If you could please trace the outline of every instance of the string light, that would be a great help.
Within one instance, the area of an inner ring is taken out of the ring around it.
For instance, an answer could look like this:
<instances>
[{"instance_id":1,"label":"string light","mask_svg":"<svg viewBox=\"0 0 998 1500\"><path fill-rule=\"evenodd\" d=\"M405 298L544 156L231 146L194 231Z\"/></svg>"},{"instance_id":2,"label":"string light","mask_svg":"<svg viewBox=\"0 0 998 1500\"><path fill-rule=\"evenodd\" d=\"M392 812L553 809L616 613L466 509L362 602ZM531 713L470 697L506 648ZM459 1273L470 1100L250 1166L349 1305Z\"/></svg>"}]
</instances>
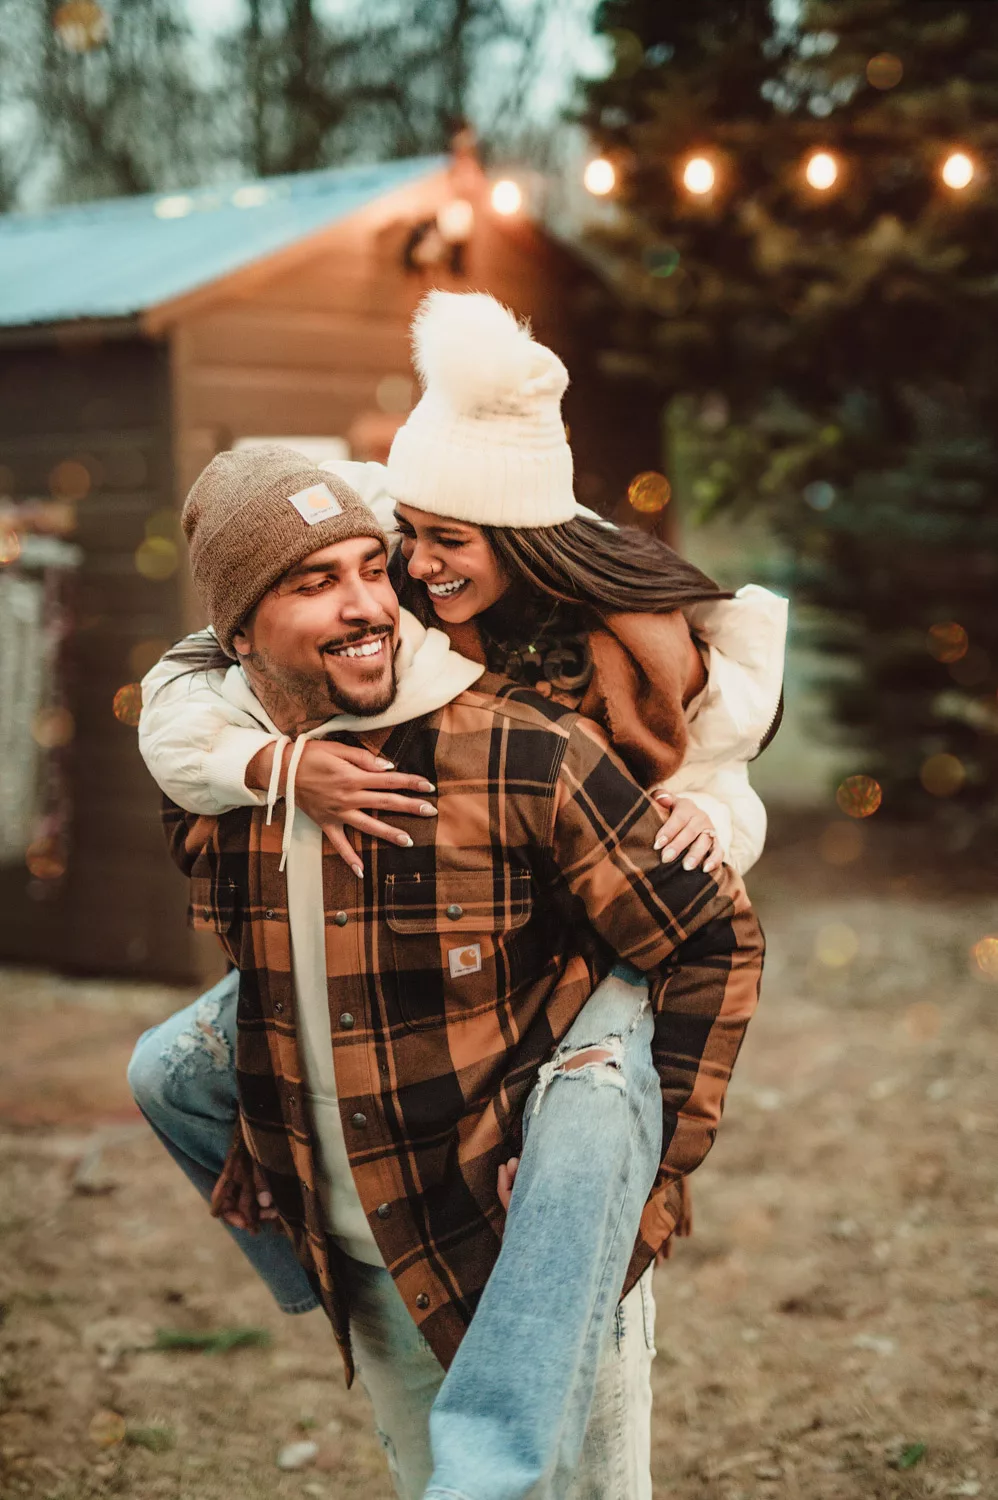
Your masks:
<instances>
[{"instance_id":1,"label":"string light","mask_svg":"<svg viewBox=\"0 0 998 1500\"><path fill-rule=\"evenodd\" d=\"M826 191L832 188L838 180L840 173L838 161L830 152L818 151L809 156L805 169L805 176L811 187L819 191Z\"/></svg>"},{"instance_id":2,"label":"string light","mask_svg":"<svg viewBox=\"0 0 998 1500\"><path fill-rule=\"evenodd\" d=\"M505 217L514 215L520 211L523 203L523 196L522 191L518 184L511 179L502 179L495 184L492 190L491 197L492 206L495 212Z\"/></svg>"},{"instance_id":3,"label":"string light","mask_svg":"<svg viewBox=\"0 0 998 1500\"><path fill-rule=\"evenodd\" d=\"M963 190L969 186L975 175L975 166L973 161L966 153L958 151L950 154L945 161L942 167L941 174L943 182L950 188L956 190Z\"/></svg>"},{"instance_id":4,"label":"string light","mask_svg":"<svg viewBox=\"0 0 998 1500\"><path fill-rule=\"evenodd\" d=\"M836 800L839 807L847 816L859 819L871 816L881 807L882 797L882 788L876 780L866 775L853 775L845 779L839 786L836 793Z\"/></svg>"},{"instance_id":5,"label":"string light","mask_svg":"<svg viewBox=\"0 0 998 1500\"><path fill-rule=\"evenodd\" d=\"M710 193L715 186L716 174L714 166L706 157L696 156L688 159L683 172L683 183L687 190L694 195L702 196Z\"/></svg>"},{"instance_id":6,"label":"string light","mask_svg":"<svg viewBox=\"0 0 998 1500\"><path fill-rule=\"evenodd\" d=\"M585 169L583 181L587 190L595 196L605 196L613 191L616 184L616 171L612 163L605 158L595 158L588 163Z\"/></svg>"}]
</instances>

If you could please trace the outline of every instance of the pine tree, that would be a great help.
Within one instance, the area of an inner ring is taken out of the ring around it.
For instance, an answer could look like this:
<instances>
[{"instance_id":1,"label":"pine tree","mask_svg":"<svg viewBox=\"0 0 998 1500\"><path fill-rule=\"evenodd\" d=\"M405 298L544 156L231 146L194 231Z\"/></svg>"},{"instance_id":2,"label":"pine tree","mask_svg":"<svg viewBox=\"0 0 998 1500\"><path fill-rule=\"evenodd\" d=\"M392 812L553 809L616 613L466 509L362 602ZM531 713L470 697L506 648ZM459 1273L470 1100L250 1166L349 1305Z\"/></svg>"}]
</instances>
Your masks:
<instances>
[{"instance_id":1,"label":"pine tree","mask_svg":"<svg viewBox=\"0 0 998 1500\"><path fill-rule=\"evenodd\" d=\"M632 310L613 329L617 342L685 413L712 412L711 453L695 489L701 513L750 507L766 515L789 551L795 597L819 609L816 639L841 670L829 673L831 699L842 733L883 788L885 811L942 811L959 842L998 823L998 446L997 284L994 249L998 227L998 13L990 5L868 0L805 4L795 31L778 32L753 4L692 7L652 2L603 6L600 22L636 38L640 65L629 79L618 73L590 96L590 123L623 166L625 216L617 244ZM694 152L713 162L717 186L699 199L684 190L678 173ZM831 156L839 176L825 191L809 185L804 166L818 150ZM963 190L943 183L942 163L959 150L976 171Z\"/></svg>"}]
</instances>

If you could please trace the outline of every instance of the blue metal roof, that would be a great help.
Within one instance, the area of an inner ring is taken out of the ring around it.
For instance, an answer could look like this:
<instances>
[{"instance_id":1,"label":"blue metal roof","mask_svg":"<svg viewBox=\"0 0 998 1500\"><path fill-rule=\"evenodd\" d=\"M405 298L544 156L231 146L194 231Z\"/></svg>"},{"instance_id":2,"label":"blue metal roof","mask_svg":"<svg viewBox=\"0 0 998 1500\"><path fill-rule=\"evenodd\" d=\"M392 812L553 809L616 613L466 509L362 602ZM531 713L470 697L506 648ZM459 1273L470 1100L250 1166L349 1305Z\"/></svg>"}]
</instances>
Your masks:
<instances>
[{"instance_id":1,"label":"blue metal roof","mask_svg":"<svg viewBox=\"0 0 998 1500\"><path fill-rule=\"evenodd\" d=\"M134 315L236 271L346 217L388 193L444 168L445 157L427 157L253 180L233 186L111 200L68 207L43 213L0 215L0 326L13 327L85 318L113 318Z\"/></svg>"}]
</instances>

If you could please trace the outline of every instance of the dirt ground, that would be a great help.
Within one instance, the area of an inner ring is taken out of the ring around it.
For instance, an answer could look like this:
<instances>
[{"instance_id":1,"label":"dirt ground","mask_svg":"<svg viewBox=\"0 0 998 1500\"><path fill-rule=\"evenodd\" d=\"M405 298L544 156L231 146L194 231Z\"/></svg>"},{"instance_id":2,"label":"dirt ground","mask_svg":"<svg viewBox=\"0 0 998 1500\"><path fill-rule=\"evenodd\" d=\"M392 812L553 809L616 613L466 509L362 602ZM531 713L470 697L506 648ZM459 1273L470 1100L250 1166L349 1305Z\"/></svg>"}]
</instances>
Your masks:
<instances>
[{"instance_id":1,"label":"dirt ground","mask_svg":"<svg viewBox=\"0 0 998 1500\"><path fill-rule=\"evenodd\" d=\"M881 1496L998 1496L998 1030L998 980L977 970L970 949L988 933L998 936L998 903L965 872L955 877L924 856L908 865L873 845L849 864L822 865L809 838L768 855L751 883L771 944L764 1002L742 1054L718 1144L695 1183L696 1233L656 1275L659 1353L655 1368L654 1469L656 1495L671 1500L874 1500ZM0 972L0 1278L0 1494L50 1500L116 1495L135 1500L386 1500L391 1492L361 1392L347 1393L322 1314L284 1319L130 1106L123 1068L137 1033L189 997L181 991ZM156 1329L200 1333L234 1326L266 1331L271 1342L213 1353L155 1349ZM302 1471L279 1471L278 1451L301 1439L317 1443L318 1456Z\"/></svg>"}]
</instances>

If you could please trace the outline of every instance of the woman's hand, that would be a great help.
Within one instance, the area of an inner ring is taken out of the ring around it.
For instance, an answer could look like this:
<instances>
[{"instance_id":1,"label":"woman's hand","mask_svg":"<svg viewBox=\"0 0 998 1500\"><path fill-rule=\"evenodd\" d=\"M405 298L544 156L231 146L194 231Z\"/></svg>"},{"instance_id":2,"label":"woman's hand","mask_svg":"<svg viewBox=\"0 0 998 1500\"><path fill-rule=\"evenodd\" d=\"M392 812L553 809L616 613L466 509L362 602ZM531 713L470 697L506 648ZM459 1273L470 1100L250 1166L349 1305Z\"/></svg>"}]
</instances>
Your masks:
<instances>
[{"instance_id":1,"label":"woman's hand","mask_svg":"<svg viewBox=\"0 0 998 1500\"><path fill-rule=\"evenodd\" d=\"M262 1223L275 1220L278 1216L270 1193L258 1167L251 1157L243 1140L239 1125L221 1174L216 1182L210 1201L211 1213L231 1226L256 1235Z\"/></svg>"},{"instance_id":2,"label":"woman's hand","mask_svg":"<svg viewBox=\"0 0 998 1500\"><path fill-rule=\"evenodd\" d=\"M655 837L654 848L661 851L662 863L672 862L687 850L682 867L689 871L701 865L705 873L710 873L723 863L723 856L718 844L716 831L709 817L692 801L662 790L654 793L655 800L670 811L668 819Z\"/></svg>"},{"instance_id":3,"label":"woman's hand","mask_svg":"<svg viewBox=\"0 0 998 1500\"><path fill-rule=\"evenodd\" d=\"M345 833L346 825L407 848L412 842L408 833L369 815L370 810L426 817L436 817L436 808L422 797L402 796L401 792L433 793L435 786L421 777L396 772L389 761L362 748L317 739L306 744L296 773L295 802L313 822L319 825L332 846L359 878L363 876L363 865ZM270 745L251 760L246 776L247 785L264 790L268 788L274 748ZM290 746L285 751L286 762L290 756Z\"/></svg>"},{"instance_id":4,"label":"woman's hand","mask_svg":"<svg viewBox=\"0 0 998 1500\"><path fill-rule=\"evenodd\" d=\"M511 1158L508 1162L499 1166L497 1188L499 1198L504 1210L508 1213L514 1184L519 1164L519 1158Z\"/></svg>"}]
</instances>

